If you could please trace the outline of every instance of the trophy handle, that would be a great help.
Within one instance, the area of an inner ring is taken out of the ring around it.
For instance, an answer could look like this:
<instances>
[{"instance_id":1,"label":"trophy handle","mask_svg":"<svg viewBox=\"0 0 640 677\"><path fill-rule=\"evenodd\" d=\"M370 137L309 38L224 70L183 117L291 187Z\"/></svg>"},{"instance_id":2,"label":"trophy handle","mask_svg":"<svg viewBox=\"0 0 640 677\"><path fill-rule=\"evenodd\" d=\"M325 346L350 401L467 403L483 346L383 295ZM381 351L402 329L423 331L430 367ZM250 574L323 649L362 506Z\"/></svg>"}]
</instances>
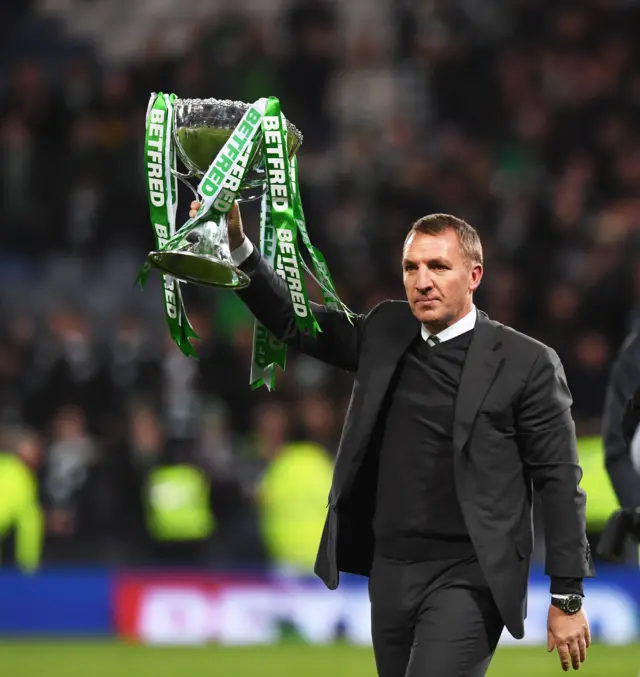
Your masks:
<instances>
[{"instance_id":1,"label":"trophy handle","mask_svg":"<svg viewBox=\"0 0 640 677\"><path fill-rule=\"evenodd\" d=\"M190 189L194 196L197 201L200 201L201 199L196 189L196 188L187 180L195 175L193 171L185 174L181 173L174 169L171 169L172 174L185 185Z\"/></svg>"},{"instance_id":2,"label":"trophy handle","mask_svg":"<svg viewBox=\"0 0 640 677\"><path fill-rule=\"evenodd\" d=\"M187 180L195 176L195 172L191 171L187 173L181 173L174 169L171 169L172 174L185 185L190 189L196 201L201 201L201 197L198 193L196 187ZM259 186L257 191L253 194L245 190L243 195L239 196L239 202L253 202L261 199L267 188L268 187L264 184Z\"/></svg>"},{"instance_id":3,"label":"trophy handle","mask_svg":"<svg viewBox=\"0 0 640 677\"><path fill-rule=\"evenodd\" d=\"M249 192L252 189L244 189L238 197L238 202L245 203L254 202L262 198L267 189L267 185L265 184L259 187L251 187L254 188L258 188L255 193Z\"/></svg>"}]
</instances>

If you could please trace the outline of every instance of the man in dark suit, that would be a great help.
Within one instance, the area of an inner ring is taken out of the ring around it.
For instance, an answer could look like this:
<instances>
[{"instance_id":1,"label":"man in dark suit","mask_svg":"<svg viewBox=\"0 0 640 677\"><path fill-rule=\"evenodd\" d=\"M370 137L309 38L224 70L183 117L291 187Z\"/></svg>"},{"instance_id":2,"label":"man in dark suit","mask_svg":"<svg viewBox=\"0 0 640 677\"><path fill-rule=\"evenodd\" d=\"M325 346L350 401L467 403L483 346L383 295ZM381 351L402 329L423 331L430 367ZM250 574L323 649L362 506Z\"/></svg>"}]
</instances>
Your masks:
<instances>
[{"instance_id":1,"label":"man in dark suit","mask_svg":"<svg viewBox=\"0 0 640 677\"><path fill-rule=\"evenodd\" d=\"M547 571L552 583L548 625L548 651L557 646L563 669L579 668L590 642L588 623L582 609L582 578L593 574L585 530L585 497L578 485L581 478L570 406L572 402L560 361L553 350L489 318L474 308L472 297L482 278L482 247L477 233L468 223L448 215L428 215L414 224L404 244L402 262L407 302L384 302L351 324L343 314L317 306L312 308L323 331L314 336L298 332L287 287L244 236L237 206L229 217L229 237L234 260L251 278L250 288L238 293L254 314L279 340L330 364L355 373L355 383L336 462L325 527L317 558L316 572L331 590L338 586L340 570L369 576L374 651L379 677L484 676L504 626L517 638L522 638L532 541L531 504L533 488L540 494L545 524Z\"/></svg>"}]
</instances>

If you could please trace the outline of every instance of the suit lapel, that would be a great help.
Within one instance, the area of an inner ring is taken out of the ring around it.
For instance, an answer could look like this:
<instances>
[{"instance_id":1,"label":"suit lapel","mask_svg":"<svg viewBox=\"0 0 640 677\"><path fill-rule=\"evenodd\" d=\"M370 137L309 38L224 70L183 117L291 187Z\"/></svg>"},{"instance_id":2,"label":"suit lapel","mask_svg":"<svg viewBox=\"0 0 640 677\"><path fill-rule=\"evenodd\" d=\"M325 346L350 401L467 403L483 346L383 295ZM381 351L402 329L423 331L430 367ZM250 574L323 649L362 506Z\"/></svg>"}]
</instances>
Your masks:
<instances>
[{"instance_id":1,"label":"suit lapel","mask_svg":"<svg viewBox=\"0 0 640 677\"><path fill-rule=\"evenodd\" d=\"M367 395L363 409L365 414L363 418L372 427L390 383L392 377L401 358L412 342L417 336L420 330L420 323L410 314L409 317L394 324L390 329L390 334L383 352L377 357L380 361L378 368L374 368L366 386Z\"/></svg>"},{"instance_id":2,"label":"suit lapel","mask_svg":"<svg viewBox=\"0 0 640 677\"><path fill-rule=\"evenodd\" d=\"M455 454L460 453L469 438L472 427L487 392L497 376L504 359L499 348L501 344L497 327L491 323L485 313L478 311L477 319L472 339L467 354L461 376L455 408L453 435L453 445Z\"/></svg>"},{"instance_id":3,"label":"suit lapel","mask_svg":"<svg viewBox=\"0 0 640 677\"><path fill-rule=\"evenodd\" d=\"M351 403L340 442L334 475L334 487L332 491L332 502L337 503L338 498L344 489L348 488L363 457L376 424L376 420L393 375L403 354L420 331L420 324L408 310L408 304L403 304L407 309L406 315L402 312L392 319L387 326L387 334L379 350L370 356L364 373L368 376L363 379Z\"/></svg>"}]
</instances>

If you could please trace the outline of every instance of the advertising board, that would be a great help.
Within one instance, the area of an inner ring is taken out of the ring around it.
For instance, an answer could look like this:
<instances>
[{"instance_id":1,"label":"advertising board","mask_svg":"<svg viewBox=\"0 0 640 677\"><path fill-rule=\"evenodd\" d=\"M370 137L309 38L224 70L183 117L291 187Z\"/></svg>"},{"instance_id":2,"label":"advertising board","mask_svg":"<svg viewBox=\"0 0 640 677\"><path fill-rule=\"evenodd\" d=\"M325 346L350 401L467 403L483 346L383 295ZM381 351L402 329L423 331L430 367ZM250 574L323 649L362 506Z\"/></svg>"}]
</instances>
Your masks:
<instances>
[{"instance_id":1,"label":"advertising board","mask_svg":"<svg viewBox=\"0 0 640 677\"><path fill-rule=\"evenodd\" d=\"M343 576L339 588L331 593L319 581L259 576L248 578L209 576L184 577L179 575L148 577L134 574L119 577L115 589L116 629L120 635L141 642L155 644L199 644L214 642L231 645L274 643L291 634L314 644L329 643L339 638L355 644L366 645L370 643L369 604L366 579ZM640 572L616 569L603 570L596 579L586 581L586 607L595 641L611 644L626 644L640 640ZM549 579L538 571L533 573L530 586L525 638L516 643L533 645L546 643L546 619L549 603ZM505 631L501 640L505 645L517 642Z\"/></svg>"},{"instance_id":2,"label":"advertising board","mask_svg":"<svg viewBox=\"0 0 640 677\"><path fill-rule=\"evenodd\" d=\"M6 570L0 571L0 636L105 636L113 633L112 595L114 578L106 571L98 569L74 569L50 570L30 576Z\"/></svg>"},{"instance_id":3,"label":"advertising board","mask_svg":"<svg viewBox=\"0 0 640 677\"><path fill-rule=\"evenodd\" d=\"M10 572L0 572L0 636L107 636L116 634L133 641L152 644L198 645L213 642L229 645L269 644L293 637L315 644L328 644L339 638L350 643L367 646L370 642L369 604L366 579L343 575L339 589L329 592L319 580L260 574L248 576L180 572L160 573L136 571L128 572L68 569L46 571L32 577ZM640 641L640 571L599 566L597 578L586 581L586 609L595 641L608 644L626 644ZM521 645L537 645L546 643L546 617L549 601L548 578L536 570L531 577L525 638L517 643ZM501 642L514 645L515 640L505 631Z\"/></svg>"}]
</instances>

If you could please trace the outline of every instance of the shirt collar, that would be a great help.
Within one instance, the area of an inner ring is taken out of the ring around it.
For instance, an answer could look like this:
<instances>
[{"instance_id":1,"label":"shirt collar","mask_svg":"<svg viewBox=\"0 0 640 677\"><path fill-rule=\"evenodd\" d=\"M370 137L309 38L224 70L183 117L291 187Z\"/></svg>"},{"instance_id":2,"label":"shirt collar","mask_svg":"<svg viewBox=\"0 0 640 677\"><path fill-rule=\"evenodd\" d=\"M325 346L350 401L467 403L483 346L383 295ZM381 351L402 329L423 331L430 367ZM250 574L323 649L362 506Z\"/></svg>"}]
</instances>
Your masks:
<instances>
[{"instance_id":1,"label":"shirt collar","mask_svg":"<svg viewBox=\"0 0 640 677\"><path fill-rule=\"evenodd\" d=\"M472 305L472 307L468 314L453 324L438 333L437 336L440 342L444 342L458 336L471 330L475 327L477 316L477 311L475 305ZM423 340L427 340L431 335L423 324L421 327L421 333Z\"/></svg>"}]
</instances>

